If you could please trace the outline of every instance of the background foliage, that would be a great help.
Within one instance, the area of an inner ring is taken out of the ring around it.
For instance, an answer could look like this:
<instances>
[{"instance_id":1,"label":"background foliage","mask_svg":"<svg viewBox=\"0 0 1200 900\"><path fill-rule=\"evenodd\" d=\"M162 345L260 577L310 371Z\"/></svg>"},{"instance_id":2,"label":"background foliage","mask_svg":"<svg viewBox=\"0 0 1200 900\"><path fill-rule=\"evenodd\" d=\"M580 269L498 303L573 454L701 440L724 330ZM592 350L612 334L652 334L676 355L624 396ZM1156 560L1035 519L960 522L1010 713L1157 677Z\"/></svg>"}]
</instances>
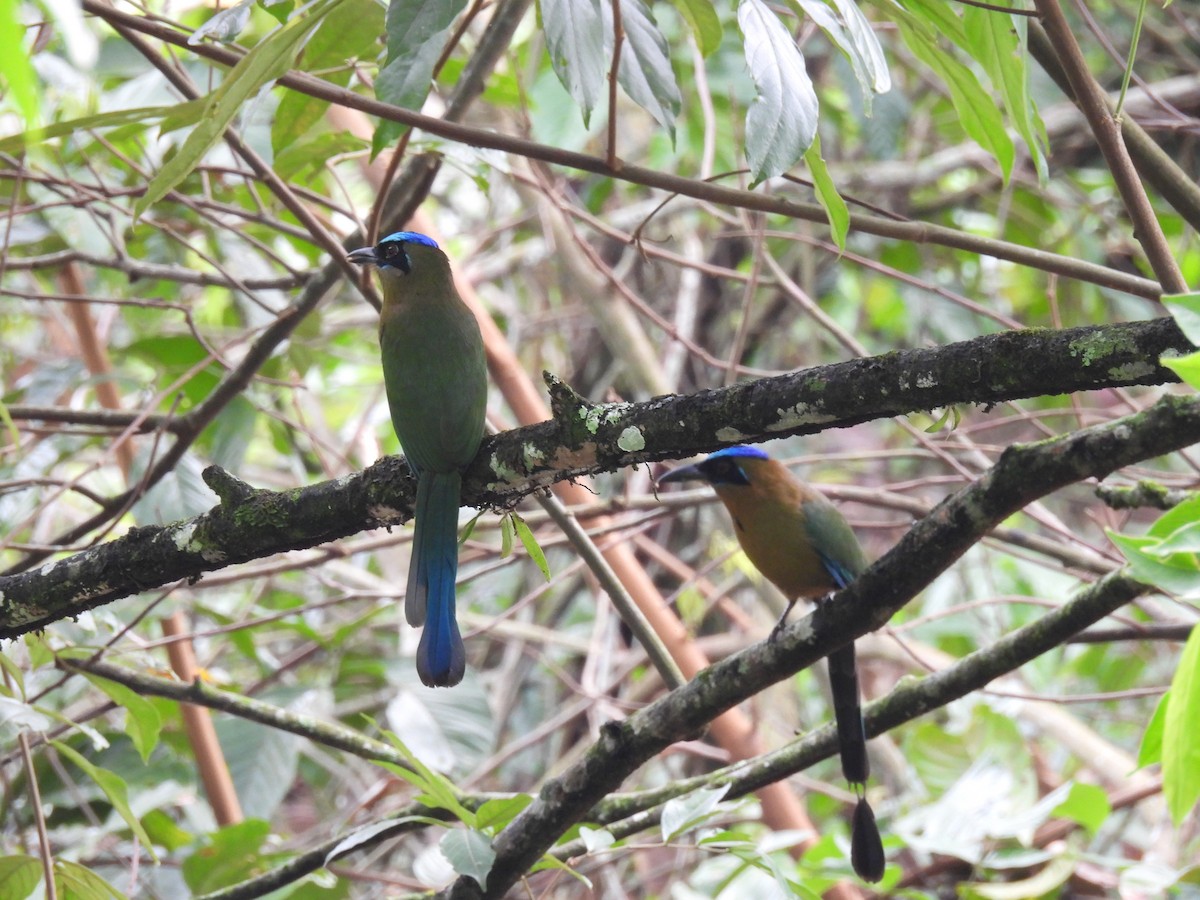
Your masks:
<instances>
[{"instance_id":1,"label":"background foliage","mask_svg":"<svg viewBox=\"0 0 1200 900\"><path fill-rule=\"evenodd\" d=\"M11 591L134 529L187 520L260 489L283 492L345 478L396 452L378 370L373 288L344 262L344 252L409 221L440 239L490 322L491 423L499 433L549 417L538 373L549 371L590 401L640 401L870 356L886 378L905 349L933 348L964 363L956 403L928 410L896 379L897 417L822 417L818 400L794 397L742 435L768 445L839 502L875 558L942 499L985 479L1007 448L1113 423L1191 389L1169 385L1156 355L1096 374L1085 392L1065 375L1114 350L1110 331L1051 361L1032 355L1024 333L978 360L949 345L989 335L1150 320L1200 275L1194 130L1200 102L1200 26L1186 4L1078 3L1065 10L1080 45L1071 51L1050 0L1016 9L936 1L646 4L639 0L379 4L373 0L147 5L0 4L3 224L0 443L0 627L12 638L38 619ZM709 732L677 731L602 804L562 814L549 856L531 826L554 797L528 805L543 783L599 759L624 778L608 729L667 692L559 510L528 499L501 515L485 510L464 542L459 599L471 664L452 692L423 689L411 664L417 636L398 615L409 530L276 515L237 521L298 548L192 579L164 564L144 590L3 644L0 896L29 897L50 870L58 896L392 896L471 875L495 894L523 875L533 895L746 896L752 891L849 896L845 791L827 741L792 739L828 723L820 667L806 667L715 720ZM891 859L885 887L986 897L1184 891L1196 853L1196 673L1194 499L1152 524L1196 482L1195 454L1148 430L1136 455L1099 493L1091 476L1027 503L953 564L930 553L929 587L858 648L865 689L881 721L870 790ZM666 440L567 446L538 458L556 476L600 475L558 493L689 673L763 639L782 605L739 553L723 514L705 491L654 496L647 466L740 439L716 420L702 441L678 439ZM961 698L896 709L905 698L980 652L1118 577L1131 558L1130 601L1105 621ZM1121 104L1133 163L1107 152L1121 140L1084 118L1063 92L1084 72ZM970 380L983 364L1014 375L1060 365L1064 378L995 398ZM378 469L397 504L369 512L378 526L406 518L403 472ZM98 596L98 578L45 603ZM593 409L590 428L625 414L616 406ZM757 757L770 776L755 782L741 756ZM1127 184L1152 185L1141 212Z\"/></svg>"}]
</instances>

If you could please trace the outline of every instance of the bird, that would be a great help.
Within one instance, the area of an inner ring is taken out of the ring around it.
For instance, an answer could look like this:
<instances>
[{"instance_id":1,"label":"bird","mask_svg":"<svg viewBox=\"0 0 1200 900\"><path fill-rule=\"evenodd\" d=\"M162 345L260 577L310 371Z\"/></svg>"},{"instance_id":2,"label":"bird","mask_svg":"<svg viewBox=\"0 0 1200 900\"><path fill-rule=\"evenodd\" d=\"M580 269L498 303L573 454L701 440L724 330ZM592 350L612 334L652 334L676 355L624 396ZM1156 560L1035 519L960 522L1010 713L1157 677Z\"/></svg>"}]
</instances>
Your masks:
<instances>
[{"instance_id":1,"label":"bird","mask_svg":"<svg viewBox=\"0 0 1200 900\"><path fill-rule=\"evenodd\" d=\"M383 300L379 323L382 368L392 424L417 483L414 511L414 534L405 601L405 615L410 626L424 626L415 660L420 680L429 687L452 686L461 682L465 671L465 649L456 618L455 586L458 562L457 525L463 472L477 454L483 435L487 395L486 359L479 324L456 290L448 257L431 237L415 232L399 231L347 255L352 263L376 267L382 284Z\"/></svg>"},{"instance_id":2,"label":"bird","mask_svg":"<svg viewBox=\"0 0 1200 900\"><path fill-rule=\"evenodd\" d=\"M758 447L738 445L719 450L697 463L669 470L656 483L703 481L711 486L730 514L740 546L754 566L786 596L789 605L772 636L778 633L793 605L800 597L819 598L848 585L868 567L867 558L851 527L835 506L811 486L795 478L787 468ZM864 795L869 768L853 641L828 655L828 668L843 777L854 787L858 800L852 821L851 860L856 875L872 883L882 879L886 861L875 817Z\"/></svg>"}]
</instances>

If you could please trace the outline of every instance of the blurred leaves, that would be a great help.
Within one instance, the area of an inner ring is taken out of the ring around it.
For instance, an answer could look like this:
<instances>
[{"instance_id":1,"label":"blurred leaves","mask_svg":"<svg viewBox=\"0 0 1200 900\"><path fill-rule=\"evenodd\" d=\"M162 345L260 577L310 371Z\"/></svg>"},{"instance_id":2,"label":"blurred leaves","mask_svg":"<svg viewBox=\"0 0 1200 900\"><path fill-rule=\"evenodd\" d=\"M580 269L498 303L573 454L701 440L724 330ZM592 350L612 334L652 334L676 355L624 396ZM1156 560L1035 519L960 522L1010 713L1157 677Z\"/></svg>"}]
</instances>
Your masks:
<instances>
[{"instance_id":1,"label":"blurred leaves","mask_svg":"<svg viewBox=\"0 0 1200 900\"><path fill-rule=\"evenodd\" d=\"M416 130L393 172L367 164L407 130L331 102L341 89L440 116L479 57L501 4L314 0L165 13L145 23L150 59L104 21L103 9L0 5L4 205L0 510L4 565L70 566L72 552L139 527L220 508L200 472L211 463L273 493L344 478L396 450L380 381L375 316L355 283L335 277L323 242L221 138L236 134L336 240L368 224L379 198L407 183L411 154L430 153L442 164L418 215L442 240L525 376L551 370L590 401L687 394L774 372L820 380L820 365L916 348L933 352L981 334L1157 318L1156 303L936 236L1041 250L1119 274L1148 271L1093 141L1028 57L1025 17L939 0L862 4L847 0L622 2L614 148L606 145L616 10L611 0L544 0L506 41L462 123L540 145L505 154ZM412 672L417 636L400 613L411 529L396 525L260 560L98 608L4 649L0 730L36 739L32 772L13 754L5 763L0 896L35 896L42 875L28 785L40 785L62 896L117 897L115 884L162 896L211 891L271 872L315 846L359 868L353 881L318 869L281 889L293 897L347 897L398 871L486 879L495 837L534 801L547 777L596 751L597 739L663 691L573 549L536 506L479 511L463 531L459 609L469 654L468 675L453 691L425 689ZM1065 645L1010 674L997 690L932 711L872 742L878 779L869 786L891 858L885 888L908 876L906 847L972 862L974 881L940 885L976 897L1058 890L1080 857L1105 885L1157 896L1188 874L1146 861L1170 842L1150 799L1115 814L1120 787L1146 784L1134 767L1161 763L1166 803L1176 817L1196 801L1197 644L1138 638L1138 626L1185 627L1200 589L1200 505L1189 499L1168 513L1100 508L1088 485L1072 485L1014 517L911 602L892 624L903 654L865 645L863 688L873 698L981 652L1115 566L1105 527L1136 577L1170 594L1121 611L1132 637ZM806 839L707 782L723 757L710 732L679 740L591 811L598 820L555 836L578 857L543 856L528 879L532 892L575 878L661 896L817 896L848 875L846 797L818 788L802 798L821 837L797 862L790 849ZM1111 420L1156 399L1162 387L1056 394L940 409L779 442L770 448L830 491L876 558L948 494L975 479L1009 447ZM711 498L654 498L640 468L589 479L590 503L573 512L601 548L628 546L696 646L715 658L757 640L773 623L770 587L753 571ZM122 657L130 669L164 673L168 664L157 615L185 609L200 665L246 707L217 721L248 821L221 829L211 820L176 703L54 669L56 658ZM820 728L829 717L816 667L744 704L764 748ZM365 736L391 732L411 763L394 767L253 721L250 698ZM1200 69L1194 46L1172 39L1175 9L1150 8L1134 72L1155 93ZM823 207L828 224L700 200L709 179ZM1192 105L1140 106L1135 86L1124 115L1151 118L1168 156L1190 162ZM1195 466L1179 454L1110 476L1115 485L1150 481L1173 497L1194 487ZM697 197L673 196L599 173L610 149L628 164L690 180ZM1193 230L1162 196L1154 211L1191 282L1200 270ZM95 526L75 530L179 448L168 476ZM191 417L247 361L246 384L193 434ZM1190 294L1163 300L1191 341L1200 342L1200 303ZM929 227L911 241L850 227L854 215ZM1090 9L1123 58L1126 8ZM488 408L498 429L516 422L515 402L498 380ZM1067 842L1036 846L1037 827L1057 817L1079 826ZM1086 51L1101 84L1118 84L1124 70L1093 46ZM279 85L289 69L324 81L322 98ZM175 93L159 67L173 66L203 93L193 101ZM1079 735L1128 765L1099 773ZM1197 388L1200 362L1193 355L1163 361ZM555 162L567 148L599 161L587 172ZM268 515L254 526L287 535L289 522ZM837 781L835 764L823 761L804 774ZM37 737L59 727L59 750L38 749ZM321 293L314 312L295 324L296 305ZM282 324L296 325L282 344L259 343ZM819 408L785 413L821 428ZM642 831L617 840L635 808ZM213 54L245 54L228 69ZM654 862L669 842L673 866Z\"/></svg>"},{"instance_id":2,"label":"blurred leaves","mask_svg":"<svg viewBox=\"0 0 1200 900\"><path fill-rule=\"evenodd\" d=\"M757 89L757 96L747 112L745 141L747 158L755 184L785 171L797 162L812 143L817 131L818 100L799 48L776 14L762 0L738 0L738 23L744 36L746 62Z\"/></svg>"}]
</instances>

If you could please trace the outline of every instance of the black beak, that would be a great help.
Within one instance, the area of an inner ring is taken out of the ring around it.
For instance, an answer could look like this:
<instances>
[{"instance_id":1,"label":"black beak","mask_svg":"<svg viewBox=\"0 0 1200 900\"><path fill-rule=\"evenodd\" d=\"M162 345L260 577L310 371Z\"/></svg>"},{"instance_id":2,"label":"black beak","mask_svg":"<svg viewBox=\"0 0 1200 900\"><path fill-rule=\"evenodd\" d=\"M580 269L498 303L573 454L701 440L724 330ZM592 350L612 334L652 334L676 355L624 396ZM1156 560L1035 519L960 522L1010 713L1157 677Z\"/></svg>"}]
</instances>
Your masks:
<instances>
[{"instance_id":1,"label":"black beak","mask_svg":"<svg viewBox=\"0 0 1200 900\"><path fill-rule=\"evenodd\" d=\"M680 467L669 471L659 477L656 481L656 485L661 485L666 483L692 481L708 481L708 477L701 471L698 464L693 464Z\"/></svg>"},{"instance_id":2,"label":"black beak","mask_svg":"<svg viewBox=\"0 0 1200 900\"><path fill-rule=\"evenodd\" d=\"M352 251L348 254L348 258L351 262L364 265L378 265L378 259L373 247L364 247Z\"/></svg>"}]
</instances>

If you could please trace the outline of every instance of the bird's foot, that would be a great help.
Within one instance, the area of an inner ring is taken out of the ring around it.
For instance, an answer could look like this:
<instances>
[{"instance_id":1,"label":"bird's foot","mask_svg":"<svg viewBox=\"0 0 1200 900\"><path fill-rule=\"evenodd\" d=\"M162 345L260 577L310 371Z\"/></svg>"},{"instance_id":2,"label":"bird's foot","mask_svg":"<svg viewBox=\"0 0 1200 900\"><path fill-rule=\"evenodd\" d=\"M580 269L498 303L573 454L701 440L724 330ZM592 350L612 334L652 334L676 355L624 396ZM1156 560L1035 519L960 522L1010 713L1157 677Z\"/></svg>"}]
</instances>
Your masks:
<instances>
[{"instance_id":1,"label":"bird's foot","mask_svg":"<svg viewBox=\"0 0 1200 900\"><path fill-rule=\"evenodd\" d=\"M784 611L770 633L768 640L773 641L777 639L786 626L788 617L797 600L793 599L788 601L788 603Z\"/></svg>"}]
</instances>

